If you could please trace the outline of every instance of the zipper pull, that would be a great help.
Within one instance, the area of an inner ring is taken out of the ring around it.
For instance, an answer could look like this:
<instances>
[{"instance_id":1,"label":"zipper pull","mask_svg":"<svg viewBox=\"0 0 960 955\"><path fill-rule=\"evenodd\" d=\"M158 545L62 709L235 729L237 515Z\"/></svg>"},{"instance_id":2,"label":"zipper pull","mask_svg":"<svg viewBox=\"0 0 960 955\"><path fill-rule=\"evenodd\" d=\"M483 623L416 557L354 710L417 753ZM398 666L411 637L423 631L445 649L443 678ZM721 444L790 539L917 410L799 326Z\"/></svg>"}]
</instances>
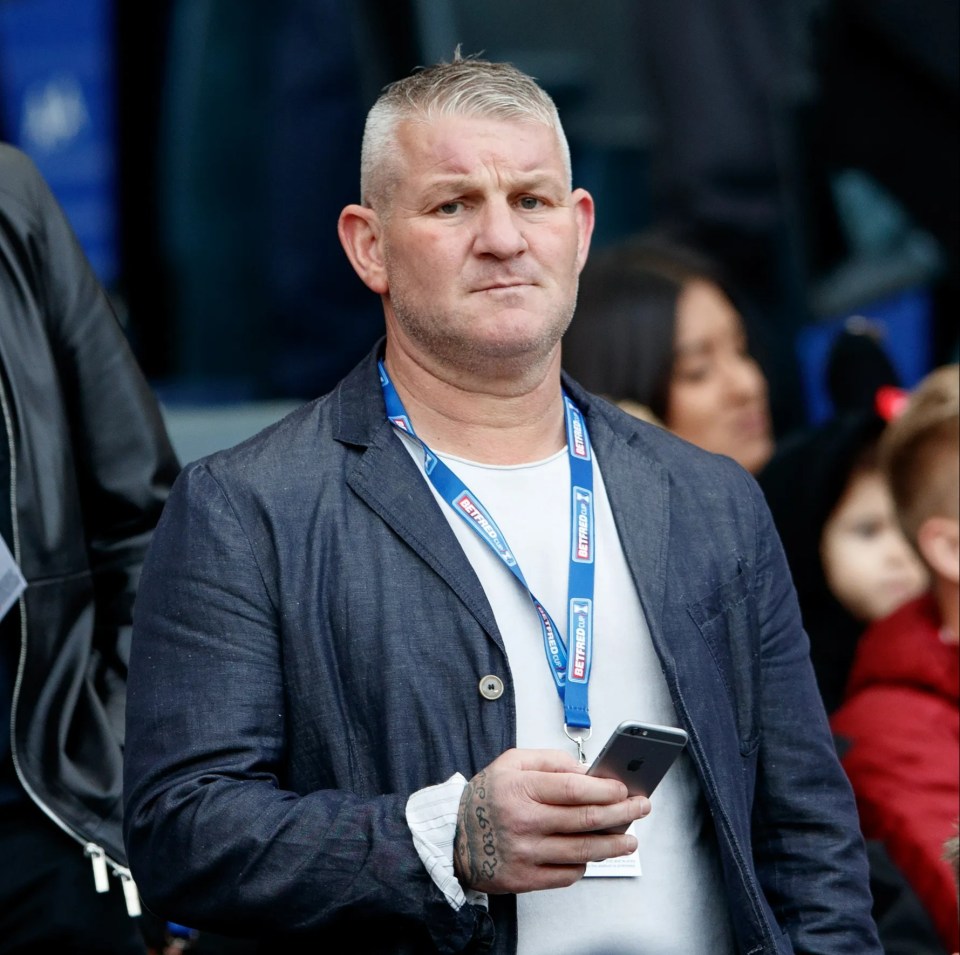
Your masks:
<instances>
[{"instance_id":1,"label":"zipper pull","mask_svg":"<svg viewBox=\"0 0 960 955\"><path fill-rule=\"evenodd\" d=\"M108 873L104 850L94 843L87 843L84 848L85 855L91 859L92 864L95 888L98 893L106 893L109 889Z\"/></svg>"},{"instance_id":2,"label":"zipper pull","mask_svg":"<svg viewBox=\"0 0 960 955\"><path fill-rule=\"evenodd\" d=\"M135 883L131 876L125 872L118 872L125 899L127 909L129 917L137 917L141 915L141 908L138 891Z\"/></svg>"}]
</instances>

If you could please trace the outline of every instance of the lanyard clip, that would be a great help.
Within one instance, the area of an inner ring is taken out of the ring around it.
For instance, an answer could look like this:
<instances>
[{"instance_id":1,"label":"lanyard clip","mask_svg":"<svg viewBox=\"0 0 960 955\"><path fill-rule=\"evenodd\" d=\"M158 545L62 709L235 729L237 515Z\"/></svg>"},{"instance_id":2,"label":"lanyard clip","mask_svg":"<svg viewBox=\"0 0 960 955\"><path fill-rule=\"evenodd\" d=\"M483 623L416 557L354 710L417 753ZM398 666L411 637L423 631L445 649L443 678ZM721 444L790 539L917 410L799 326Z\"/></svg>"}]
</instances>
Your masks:
<instances>
[{"instance_id":1,"label":"lanyard clip","mask_svg":"<svg viewBox=\"0 0 960 955\"><path fill-rule=\"evenodd\" d=\"M587 727L585 732L582 732L578 735L574 735L570 730L567 724L564 724L564 732L568 739L575 743L577 747L577 754L578 762L583 766L587 762L583 747L584 742L590 739L592 735L592 727Z\"/></svg>"}]
</instances>

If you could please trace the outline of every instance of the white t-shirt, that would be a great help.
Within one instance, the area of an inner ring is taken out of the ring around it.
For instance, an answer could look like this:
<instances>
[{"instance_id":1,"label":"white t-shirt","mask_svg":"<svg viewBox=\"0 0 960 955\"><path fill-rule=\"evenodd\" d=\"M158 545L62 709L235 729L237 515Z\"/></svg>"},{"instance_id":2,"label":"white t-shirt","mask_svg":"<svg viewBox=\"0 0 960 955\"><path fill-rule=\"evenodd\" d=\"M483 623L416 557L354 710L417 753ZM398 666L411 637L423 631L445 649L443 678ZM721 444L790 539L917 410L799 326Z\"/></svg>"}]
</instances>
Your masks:
<instances>
[{"instance_id":1,"label":"white t-shirt","mask_svg":"<svg viewBox=\"0 0 960 955\"><path fill-rule=\"evenodd\" d=\"M588 877L566 888L518 894L519 955L618 955L688 955L692 952L726 953L734 950L718 857L699 783L687 753L679 758L652 796L650 815L634 824L642 875L627 877ZM594 636L589 701L592 735L584 748L591 761L614 728L626 718L677 726L677 719L634 584L621 547L600 472L594 462L594 511L596 524ZM488 466L439 455L493 516L514 553L526 581L566 639L571 504L569 463L565 450L543 461L517 466ZM544 651L541 629L529 595L487 544L434 491L489 600L506 647L516 698L518 748L559 748L576 755L576 748L563 732L563 710ZM422 468L422 449L409 438L403 439Z\"/></svg>"}]
</instances>

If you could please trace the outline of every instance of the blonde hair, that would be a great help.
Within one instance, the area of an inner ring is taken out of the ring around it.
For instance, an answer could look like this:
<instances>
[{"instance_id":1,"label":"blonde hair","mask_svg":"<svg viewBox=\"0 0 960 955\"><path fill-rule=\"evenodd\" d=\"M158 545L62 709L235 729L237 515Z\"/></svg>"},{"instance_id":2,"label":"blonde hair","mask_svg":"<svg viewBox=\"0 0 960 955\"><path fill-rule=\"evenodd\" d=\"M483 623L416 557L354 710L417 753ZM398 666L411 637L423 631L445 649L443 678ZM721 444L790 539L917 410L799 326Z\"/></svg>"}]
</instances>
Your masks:
<instances>
[{"instance_id":1,"label":"blonde hair","mask_svg":"<svg viewBox=\"0 0 960 955\"><path fill-rule=\"evenodd\" d=\"M960 517L958 490L960 486L960 364L951 364L937 368L924 377L911 393L904 411L887 426L880 443L880 464L887 478L896 504L899 520L908 539L915 544L920 526L931 516Z\"/></svg>"},{"instance_id":2,"label":"blonde hair","mask_svg":"<svg viewBox=\"0 0 960 955\"><path fill-rule=\"evenodd\" d=\"M537 122L551 127L557 135L568 183L572 184L570 150L554 102L535 80L509 63L496 63L473 57L462 57L458 45L451 63L439 63L416 71L409 76L387 86L367 114L361 150L361 202L370 207L381 207L387 204L399 177L396 160L396 131L400 121L413 119L428 122L444 116L476 116L511 121Z\"/></svg>"}]
</instances>

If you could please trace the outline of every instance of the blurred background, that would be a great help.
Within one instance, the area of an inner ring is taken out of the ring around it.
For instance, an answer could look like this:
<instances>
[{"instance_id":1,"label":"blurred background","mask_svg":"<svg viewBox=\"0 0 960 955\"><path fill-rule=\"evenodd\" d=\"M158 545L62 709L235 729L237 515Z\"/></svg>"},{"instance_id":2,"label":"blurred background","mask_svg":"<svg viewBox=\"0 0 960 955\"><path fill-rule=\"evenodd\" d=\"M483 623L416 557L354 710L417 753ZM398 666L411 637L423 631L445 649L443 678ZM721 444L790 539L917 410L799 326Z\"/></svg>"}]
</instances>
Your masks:
<instances>
[{"instance_id":1,"label":"blurred background","mask_svg":"<svg viewBox=\"0 0 960 955\"><path fill-rule=\"evenodd\" d=\"M822 368L833 337L852 315L872 319L906 387L936 364L958 360L960 5L954 0L484 0L159 0L146 4L108 0L0 0L0 136L32 155L67 212L99 276L110 291L142 367L158 392L183 461L236 442L299 403L327 391L382 334L382 307L353 274L337 240L336 221L343 204L358 200L360 136L366 112L382 86L421 65L463 53L508 60L535 76L557 102L571 145L575 183L592 191L598 206L597 247L653 226L665 226L721 261L747 298L768 377L777 433L829 415Z\"/></svg>"}]
</instances>

